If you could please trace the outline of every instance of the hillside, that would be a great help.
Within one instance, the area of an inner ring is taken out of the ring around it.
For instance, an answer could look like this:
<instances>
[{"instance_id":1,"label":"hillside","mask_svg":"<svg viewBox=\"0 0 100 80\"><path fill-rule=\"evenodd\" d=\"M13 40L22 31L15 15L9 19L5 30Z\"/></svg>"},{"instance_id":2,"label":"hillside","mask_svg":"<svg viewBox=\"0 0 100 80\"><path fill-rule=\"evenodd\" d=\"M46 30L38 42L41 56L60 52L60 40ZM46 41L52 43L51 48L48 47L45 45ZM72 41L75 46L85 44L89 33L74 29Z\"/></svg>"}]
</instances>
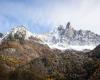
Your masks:
<instances>
[{"instance_id":1,"label":"hillside","mask_svg":"<svg viewBox=\"0 0 100 80\"><path fill-rule=\"evenodd\" d=\"M100 60L99 54L100 50L100 46L97 46L94 50L90 50L78 51L70 49L63 50L55 49L51 49L48 45L43 43L43 41L39 38L32 34L31 37L29 34L27 38L27 31L25 28L21 27L19 27L19 28L11 30L11 32L10 32L3 37L2 38L0 46L0 80L99 80L100 78L99 76L100 72L100 64L99 66Z\"/></svg>"}]
</instances>

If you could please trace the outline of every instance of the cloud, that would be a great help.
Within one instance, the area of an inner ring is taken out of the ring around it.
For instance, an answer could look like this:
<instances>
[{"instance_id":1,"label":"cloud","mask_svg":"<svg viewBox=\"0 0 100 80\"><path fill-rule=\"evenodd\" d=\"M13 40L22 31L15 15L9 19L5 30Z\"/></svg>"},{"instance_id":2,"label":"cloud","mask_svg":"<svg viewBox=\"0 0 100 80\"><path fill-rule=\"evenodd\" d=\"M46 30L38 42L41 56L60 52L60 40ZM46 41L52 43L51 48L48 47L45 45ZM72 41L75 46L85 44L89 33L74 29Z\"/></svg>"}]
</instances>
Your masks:
<instances>
[{"instance_id":1,"label":"cloud","mask_svg":"<svg viewBox=\"0 0 100 80\"><path fill-rule=\"evenodd\" d=\"M77 29L89 29L95 32L95 31L100 34L99 28L100 24L100 14L100 1L98 0L0 0L0 27L3 26L5 26L0 29L0 31L7 31L3 28L5 27L8 31L9 27L9 26L22 25L28 26L29 29L34 32L38 33L50 31L52 28L57 26L61 24L65 24L64 25L68 22L66 21L71 21L72 25L73 26Z\"/></svg>"}]
</instances>

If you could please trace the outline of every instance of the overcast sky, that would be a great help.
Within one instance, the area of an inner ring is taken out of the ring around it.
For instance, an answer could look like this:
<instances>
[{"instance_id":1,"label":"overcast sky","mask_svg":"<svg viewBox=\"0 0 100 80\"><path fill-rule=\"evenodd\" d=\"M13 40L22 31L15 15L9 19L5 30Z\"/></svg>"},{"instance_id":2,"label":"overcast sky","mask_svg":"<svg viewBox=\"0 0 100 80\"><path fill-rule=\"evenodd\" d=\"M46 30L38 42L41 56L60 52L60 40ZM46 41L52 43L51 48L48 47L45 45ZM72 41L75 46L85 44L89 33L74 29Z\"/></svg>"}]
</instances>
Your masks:
<instances>
[{"instance_id":1,"label":"overcast sky","mask_svg":"<svg viewBox=\"0 0 100 80\"><path fill-rule=\"evenodd\" d=\"M64 25L66 25L67 22L70 21L72 25L75 29L82 29L86 30L87 29L100 34L100 0L0 0L0 32L5 32L9 30L12 27L19 25L24 25L31 31L37 33L47 32L51 30L52 28L56 27L61 24Z\"/></svg>"}]
</instances>

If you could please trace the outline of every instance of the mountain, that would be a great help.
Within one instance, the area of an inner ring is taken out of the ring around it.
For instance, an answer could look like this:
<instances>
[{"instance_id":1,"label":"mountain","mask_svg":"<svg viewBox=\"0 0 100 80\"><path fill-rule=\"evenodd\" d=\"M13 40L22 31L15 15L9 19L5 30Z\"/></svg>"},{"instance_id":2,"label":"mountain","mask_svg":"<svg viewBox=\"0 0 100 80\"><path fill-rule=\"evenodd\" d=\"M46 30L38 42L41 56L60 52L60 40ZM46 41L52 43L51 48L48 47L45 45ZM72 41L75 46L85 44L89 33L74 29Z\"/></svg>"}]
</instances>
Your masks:
<instances>
[{"instance_id":1,"label":"mountain","mask_svg":"<svg viewBox=\"0 0 100 80\"><path fill-rule=\"evenodd\" d=\"M94 50L78 51L70 49L67 49L63 51L59 49L52 49L47 45L49 44L44 41L48 36L46 35L50 35L51 37L51 34L39 35L33 34L27 30L24 26L20 26L12 29L8 32L1 38L0 51L0 80L100 80L100 76L99 78L100 72L100 59L99 54L100 50L100 46L96 47ZM72 30L68 31L72 34L70 37L72 37L73 33L74 29L73 28L69 28ZM50 40L49 38L48 40ZM58 30L57 31L58 33Z\"/></svg>"},{"instance_id":2,"label":"mountain","mask_svg":"<svg viewBox=\"0 0 100 80\"><path fill-rule=\"evenodd\" d=\"M22 26L15 27L13 28L8 32L2 36L1 41L1 42L7 40L18 40L16 41L24 40L22 41L26 40L30 40L35 39L36 41L40 41L40 42L42 41L38 38L36 38L36 34L34 34L27 30L25 26L21 25Z\"/></svg>"},{"instance_id":3,"label":"mountain","mask_svg":"<svg viewBox=\"0 0 100 80\"><path fill-rule=\"evenodd\" d=\"M24 27L26 26L20 25L22 26L15 27L13 28L3 36L3 39L6 39L10 37L11 36L13 38L17 38L15 39L20 38L29 39L31 37L36 35L32 35L34 34L30 32Z\"/></svg>"},{"instance_id":4,"label":"mountain","mask_svg":"<svg viewBox=\"0 0 100 80\"><path fill-rule=\"evenodd\" d=\"M42 41L34 36L36 36L37 35L30 33L32 32L30 32L23 26L17 26L19 27L12 28L11 31L7 32L1 39L0 48L0 61L2 61L6 62L4 67L8 67L5 69L12 68L8 70L12 70L16 68L17 66L26 64L27 63L34 59L35 59L41 56L41 55L45 55L45 53L41 50L46 50L46 48L48 52L49 51L49 47L46 45L41 44ZM13 66L10 66L11 65Z\"/></svg>"},{"instance_id":5,"label":"mountain","mask_svg":"<svg viewBox=\"0 0 100 80\"><path fill-rule=\"evenodd\" d=\"M68 22L65 28L63 25L58 26L56 29L45 35L42 36L44 36L43 41L48 44L51 48L66 49L71 49L69 48L76 49L81 48L78 50L82 49L86 49L84 48L91 49L92 49L96 46L100 44L100 35L94 33L88 30L76 30L72 27L70 22Z\"/></svg>"},{"instance_id":6,"label":"mountain","mask_svg":"<svg viewBox=\"0 0 100 80\"><path fill-rule=\"evenodd\" d=\"M12 39L16 38L17 40L20 39L32 40L33 38L37 40L35 41L39 41L41 44L45 44L49 46L49 47L54 49L55 48L62 50L71 49L78 50L91 49L91 50L95 48L96 46L100 44L100 35L94 33L88 30L76 30L72 27L70 22L68 22L66 26L60 25L56 28L50 32L49 32L45 34L36 34L32 33L25 28L24 26L20 26L13 28L8 32L1 38L1 41L11 38Z\"/></svg>"},{"instance_id":7,"label":"mountain","mask_svg":"<svg viewBox=\"0 0 100 80\"><path fill-rule=\"evenodd\" d=\"M20 39L32 40L33 38L37 40L35 41L39 41L40 43L48 45L49 47L53 49L56 48L62 50L71 49L78 50L91 49L91 50L95 48L96 46L100 44L100 35L94 33L88 30L76 30L72 27L70 22L68 22L66 26L60 25L55 29L50 32L49 32L45 34L34 34L29 31L23 26L19 26L11 29L11 31L7 32L1 39L1 41L11 38L11 39L15 39L16 38L17 40Z\"/></svg>"}]
</instances>

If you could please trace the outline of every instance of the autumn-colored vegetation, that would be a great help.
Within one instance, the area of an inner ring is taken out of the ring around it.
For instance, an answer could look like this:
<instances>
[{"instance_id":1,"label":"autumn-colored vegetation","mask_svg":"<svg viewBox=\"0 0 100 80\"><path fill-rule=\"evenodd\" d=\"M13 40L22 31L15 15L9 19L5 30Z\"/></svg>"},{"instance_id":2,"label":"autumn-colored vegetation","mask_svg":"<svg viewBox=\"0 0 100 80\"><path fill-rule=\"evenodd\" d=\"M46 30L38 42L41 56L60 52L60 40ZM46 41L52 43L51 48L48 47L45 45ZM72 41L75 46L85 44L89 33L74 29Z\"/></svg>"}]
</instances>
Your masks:
<instances>
[{"instance_id":1,"label":"autumn-colored vegetation","mask_svg":"<svg viewBox=\"0 0 100 80\"><path fill-rule=\"evenodd\" d=\"M56 49L54 50L51 49L46 45L41 44L34 41L32 37L30 41L21 39L20 40L12 39L13 38L5 40L4 41L0 46L0 80L100 80L100 52L100 47L98 47L92 51L86 53L86 52L70 50L62 51ZM21 41L22 40L24 41Z\"/></svg>"}]
</instances>

